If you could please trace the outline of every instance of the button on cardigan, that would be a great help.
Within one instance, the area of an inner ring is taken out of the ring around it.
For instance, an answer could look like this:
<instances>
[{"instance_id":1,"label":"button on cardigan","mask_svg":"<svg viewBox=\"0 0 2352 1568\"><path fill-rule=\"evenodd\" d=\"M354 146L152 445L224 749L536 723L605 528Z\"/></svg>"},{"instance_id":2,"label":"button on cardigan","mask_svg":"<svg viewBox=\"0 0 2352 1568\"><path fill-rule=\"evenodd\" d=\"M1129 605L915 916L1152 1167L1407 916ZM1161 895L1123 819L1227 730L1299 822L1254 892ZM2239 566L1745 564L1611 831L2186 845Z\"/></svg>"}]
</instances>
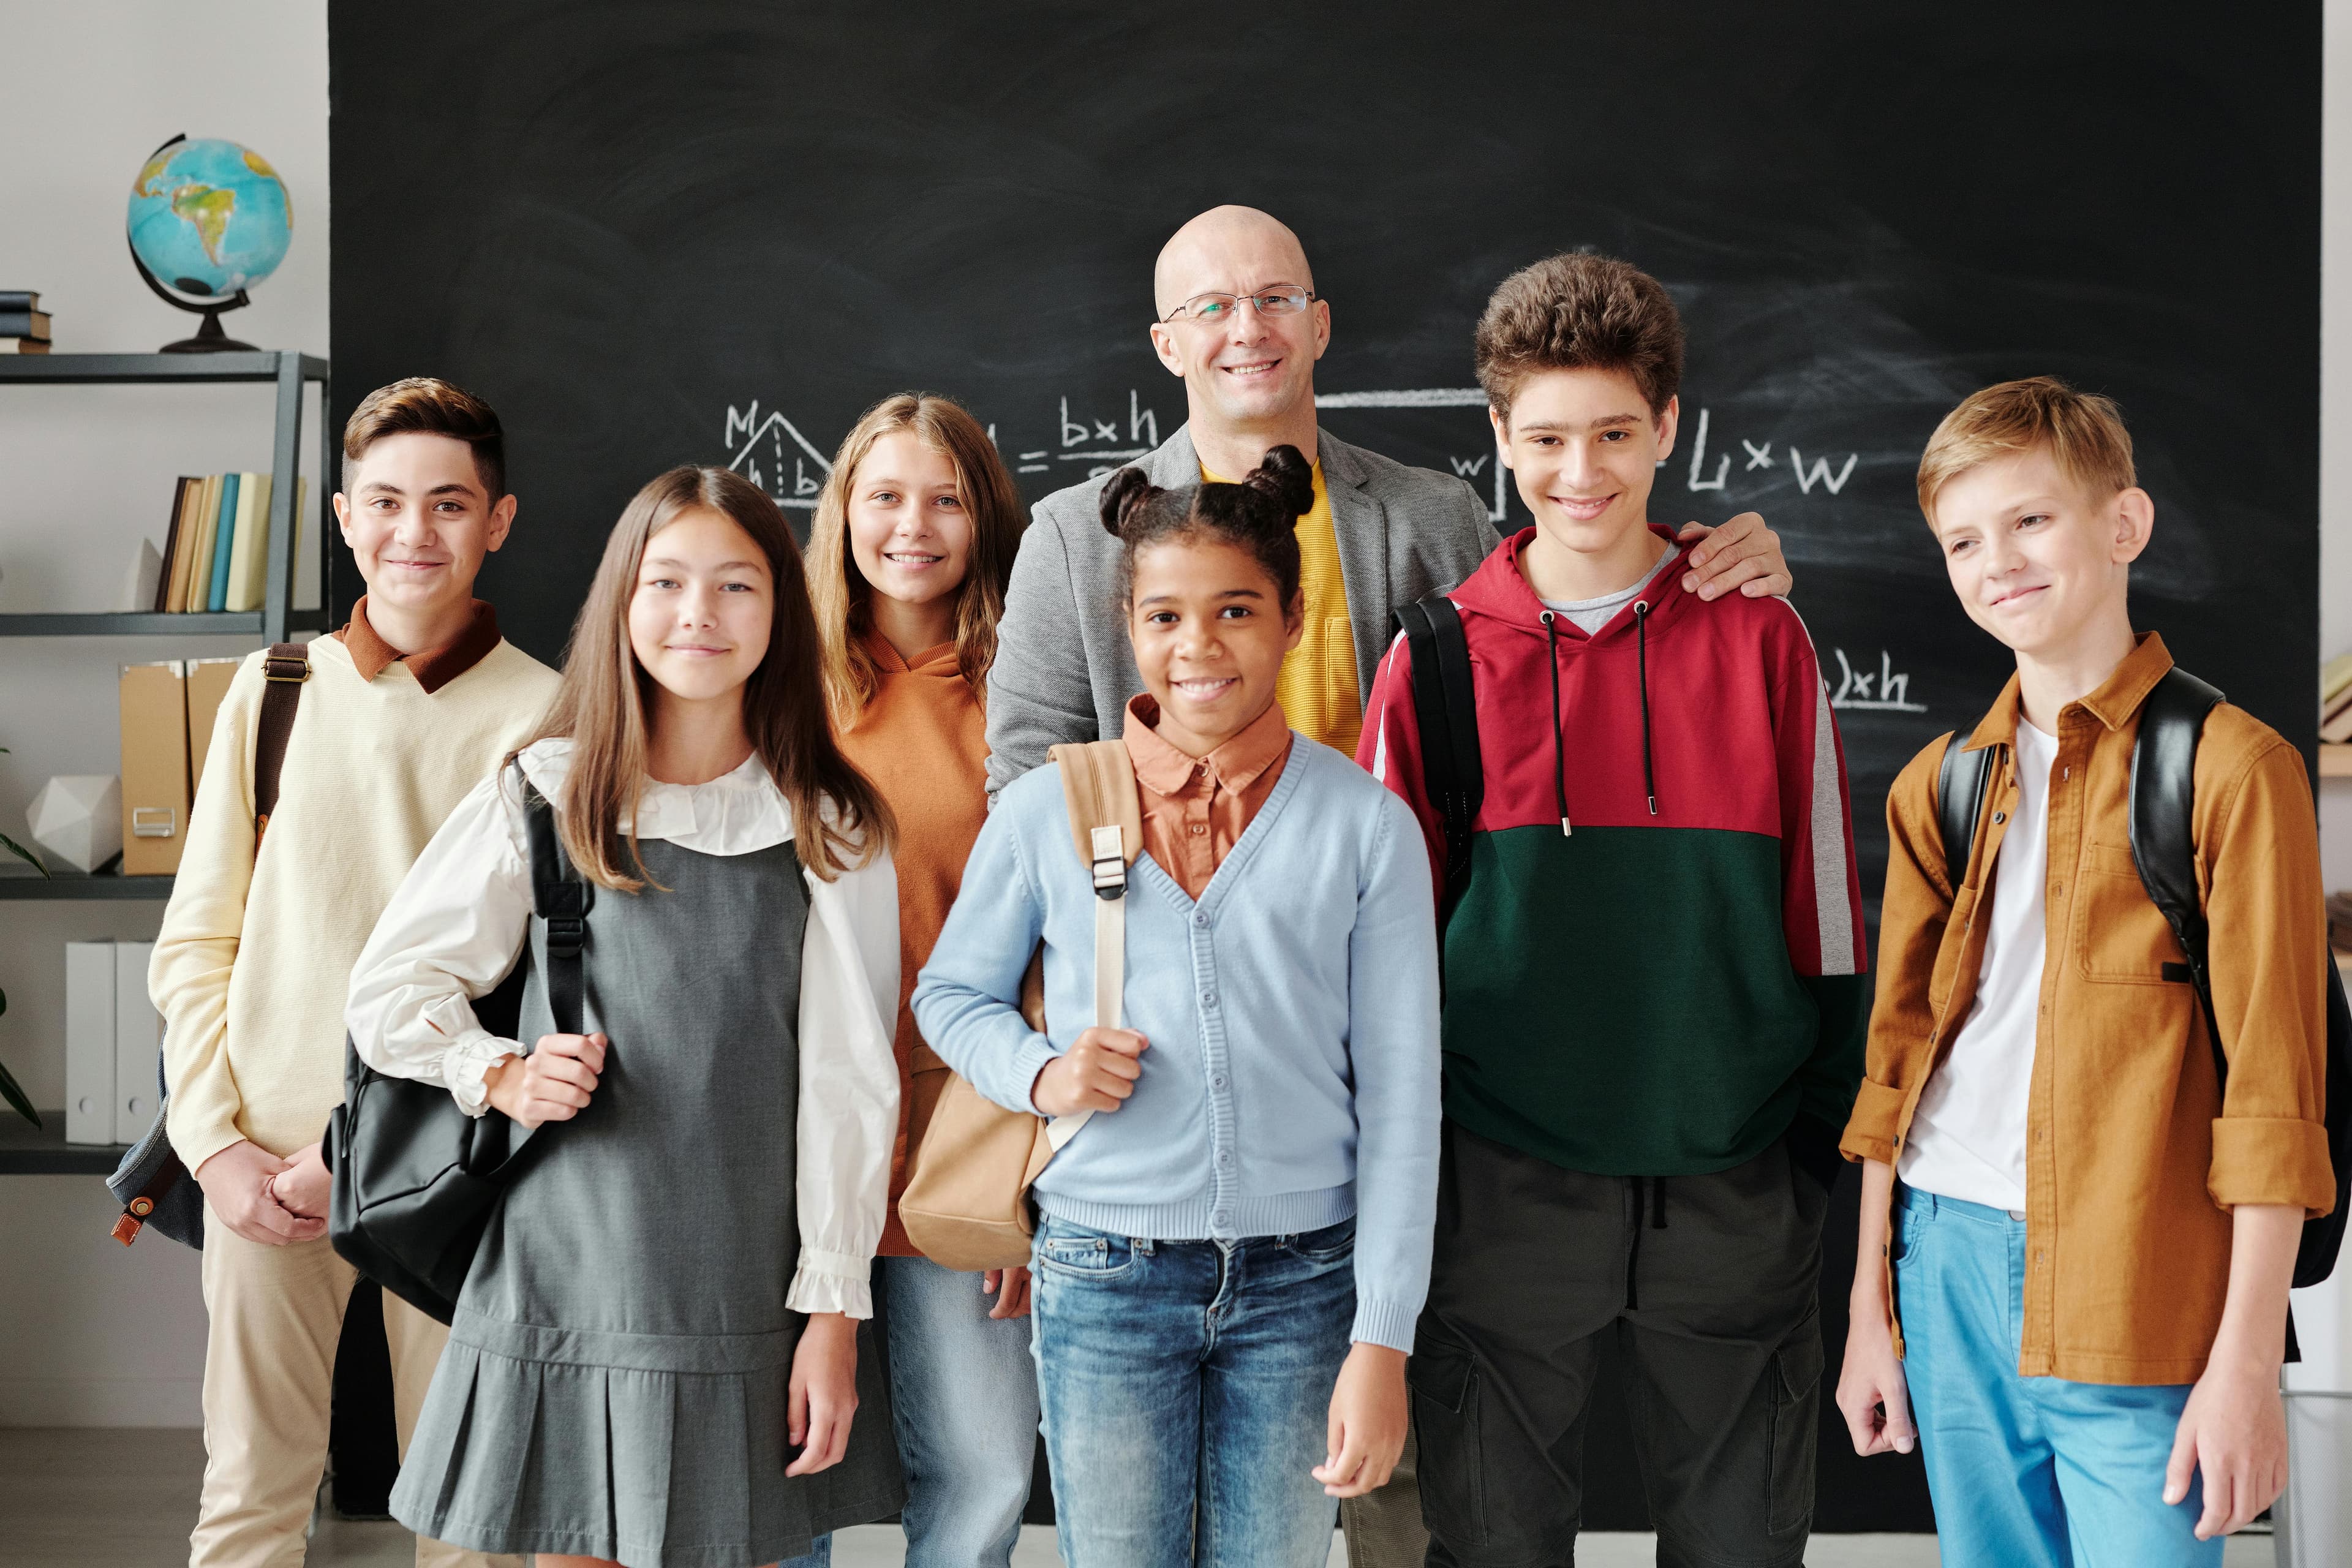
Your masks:
<instances>
[{"instance_id":1,"label":"button on cardigan","mask_svg":"<svg viewBox=\"0 0 2352 1568\"><path fill-rule=\"evenodd\" d=\"M1226 1240L1303 1232L1357 1216L1355 1339L1408 1351L1427 1282L1435 1198L1439 1072L1435 928L1428 863L1411 811L1346 758L1301 736L1271 795L1195 902L1148 854L1137 857L1127 898L1125 1021L1149 1041L1135 1094L1115 1112L1097 1114L1061 1152L1035 1185L1045 1211L1076 1223L1141 1238ZM1075 851L1057 771L1045 767L1003 789L967 866L962 890L917 986L914 1005L926 1039L982 1093L1005 1107L1027 1110L1036 1073L1092 1023L1095 893ZM1048 1034L1032 1033L1015 1008L1023 974L1043 935Z\"/></svg>"}]
</instances>

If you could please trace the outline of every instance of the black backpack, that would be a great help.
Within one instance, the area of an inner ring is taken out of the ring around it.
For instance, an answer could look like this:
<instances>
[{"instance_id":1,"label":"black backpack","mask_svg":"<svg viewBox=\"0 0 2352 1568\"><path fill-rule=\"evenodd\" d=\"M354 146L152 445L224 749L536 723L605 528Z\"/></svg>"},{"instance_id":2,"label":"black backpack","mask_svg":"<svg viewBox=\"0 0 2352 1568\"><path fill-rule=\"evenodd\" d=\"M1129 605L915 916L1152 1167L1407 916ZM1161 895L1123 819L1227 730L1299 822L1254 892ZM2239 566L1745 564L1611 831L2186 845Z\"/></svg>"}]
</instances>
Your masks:
<instances>
[{"instance_id":1,"label":"black backpack","mask_svg":"<svg viewBox=\"0 0 2352 1568\"><path fill-rule=\"evenodd\" d=\"M2218 689L2175 667L2161 679L2144 701L2130 768L2129 846L2144 888L2176 934L2188 962L2163 964L2164 979L2192 984L2206 1018L2218 1084L2225 1093L2229 1068L2214 1012L2209 975L2210 932L2198 894L2191 819L2194 760L2207 715L2224 698ZM2327 1032L2324 1112L2336 1198L2330 1214L2305 1224L2293 1279L2294 1288L2306 1288L2326 1279L2334 1269L2347 1225L2347 1178L2352 1176L2352 1016L2332 953L2326 963ZM1950 885L1957 889L1964 881L1997 747L1969 752L1957 732L1948 739L1938 773L1937 817Z\"/></svg>"}]
</instances>

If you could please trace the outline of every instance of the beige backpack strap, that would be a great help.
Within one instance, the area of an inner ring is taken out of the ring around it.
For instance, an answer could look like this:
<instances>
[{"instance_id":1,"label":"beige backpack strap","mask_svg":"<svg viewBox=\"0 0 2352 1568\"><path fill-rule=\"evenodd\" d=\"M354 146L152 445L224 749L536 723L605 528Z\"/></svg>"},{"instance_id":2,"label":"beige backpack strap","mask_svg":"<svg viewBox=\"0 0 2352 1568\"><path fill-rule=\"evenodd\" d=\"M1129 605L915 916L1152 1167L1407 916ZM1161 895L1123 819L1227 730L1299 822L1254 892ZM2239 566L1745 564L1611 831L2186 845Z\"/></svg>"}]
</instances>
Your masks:
<instances>
[{"instance_id":1,"label":"beige backpack strap","mask_svg":"<svg viewBox=\"0 0 2352 1568\"><path fill-rule=\"evenodd\" d=\"M1141 847L1140 803L1130 758L1122 741L1056 745L1048 753L1059 769L1076 854L1090 871L1096 895L1095 1025L1104 1027L1123 1028L1124 935L1128 870ZM1057 1152L1092 1116L1089 1110L1054 1119L1046 1128L1051 1147Z\"/></svg>"}]
</instances>

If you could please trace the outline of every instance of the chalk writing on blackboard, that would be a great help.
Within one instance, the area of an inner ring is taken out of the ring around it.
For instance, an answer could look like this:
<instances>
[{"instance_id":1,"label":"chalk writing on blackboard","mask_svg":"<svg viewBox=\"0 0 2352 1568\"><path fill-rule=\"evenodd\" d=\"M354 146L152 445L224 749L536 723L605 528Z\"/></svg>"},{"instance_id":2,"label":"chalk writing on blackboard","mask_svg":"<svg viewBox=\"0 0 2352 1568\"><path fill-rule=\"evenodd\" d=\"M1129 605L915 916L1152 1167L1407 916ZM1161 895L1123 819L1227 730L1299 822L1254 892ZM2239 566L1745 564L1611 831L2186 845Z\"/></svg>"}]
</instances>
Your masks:
<instances>
[{"instance_id":1,"label":"chalk writing on blackboard","mask_svg":"<svg viewBox=\"0 0 2352 1568\"><path fill-rule=\"evenodd\" d=\"M1059 395L1051 412L1055 433L1050 444L1017 440L1007 455L1018 475L1065 472L1072 481L1100 475L1147 456L1162 439L1156 410L1142 404L1139 391L1130 388L1125 408L1105 416L1099 409ZM1840 494L1857 470L1858 453L1807 456L1795 446L1738 438L1738 454L1713 448L1712 410L1701 405L1694 425L1686 424L1692 452L1685 486L1689 492L1719 491L1774 482L1785 468L1803 496ZM828 458L790 418L755 399L741 409L730 404L723 430L730 468L743 474L786 507L812 508L831 466ZM1490 523L1507 522L1509 480L1483 425L1465 420L1458 449L1446 454L1451 471L1485 492ZM1486 392L1471 387L1324 393L1317 396L1318 410L1486 408ZM1744 483L1745 476L1767 469L1762 478Z\"/></svg>"},{"instance_id":2,"label":"chalk writing on blackboard","mask_svg":"<svg viewBox=\"0 0 2352 1568\"><path fill-rule=\"evenodd\" d=\"M1882 650L1880 669L1874 673L1859 672L1851 666L1843 648L1832 648L1841 679L1830 696L1832 708L1844 710L1927 712L1927 704L1909 700L1908 674L1895 670L1889 651Z\"/></svg>"}]
</instances>

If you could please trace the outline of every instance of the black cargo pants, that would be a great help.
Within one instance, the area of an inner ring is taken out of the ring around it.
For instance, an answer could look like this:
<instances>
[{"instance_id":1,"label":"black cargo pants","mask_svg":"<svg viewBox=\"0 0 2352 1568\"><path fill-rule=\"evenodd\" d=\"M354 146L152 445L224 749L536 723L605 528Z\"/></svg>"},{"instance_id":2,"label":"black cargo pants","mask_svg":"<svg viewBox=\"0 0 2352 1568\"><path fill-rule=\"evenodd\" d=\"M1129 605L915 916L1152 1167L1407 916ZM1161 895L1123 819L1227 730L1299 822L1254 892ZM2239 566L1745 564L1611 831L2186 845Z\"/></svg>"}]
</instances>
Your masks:
<instances>
[{"instance_id":1,"label":"black cargo pants","mask_svg":"<svg viewBox=\"0 0 2352 1568\"><path fill-rule=\"evenodd\" d=\"M1824 1192L1793 1166L1783 1143L1724 1173L1661 1178L1595 1176L1564 1170L1447 1123L1444 1129L1433 1279L1408 1374L1430 1568L1563 1568L1573 1562L1580 1508L1585 1413L1604 1342L1616 1345L1627 1386L1637 1459L1657 1530L1660 1568L1779 1568L1801 1563L1811 1527L1822 1360L1817 1295Z\"/></svg>"}]
</instances>

